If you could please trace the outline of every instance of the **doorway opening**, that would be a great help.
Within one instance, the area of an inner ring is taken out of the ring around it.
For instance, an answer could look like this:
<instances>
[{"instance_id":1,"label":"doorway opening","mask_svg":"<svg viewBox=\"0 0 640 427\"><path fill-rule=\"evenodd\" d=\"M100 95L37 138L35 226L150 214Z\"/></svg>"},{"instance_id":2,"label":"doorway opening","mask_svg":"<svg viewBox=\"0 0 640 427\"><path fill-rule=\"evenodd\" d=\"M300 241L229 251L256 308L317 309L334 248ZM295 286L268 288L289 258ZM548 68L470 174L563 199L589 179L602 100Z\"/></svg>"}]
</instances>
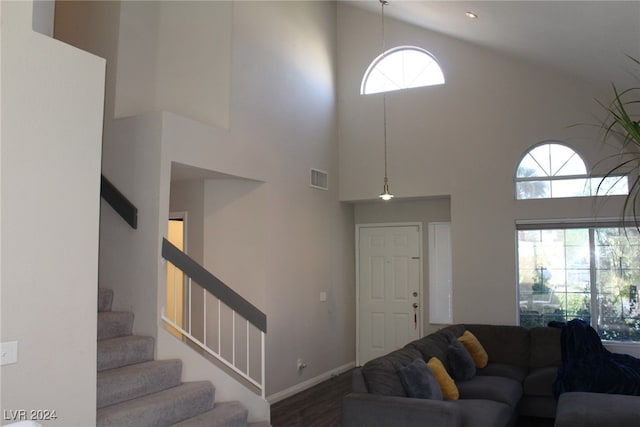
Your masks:
<instances>
[{"instance_id":1,"label":"doorway opening","mask_svg":"<svg viewBox=\"0 0 640 427\"><path fill-rule=\"evenodd\" d=\"M168 262L167 267L166 306L166 316L184 329L186 313L184 309L184 295L186 291L185 277L183 273L172 264ZM183 252L186 252L186 224L187 212L179 212L170 214L168 223L167 240ZM181 333L171 326L167 326L168 331L178 338L182 337Z\"/></svg>"}]
</instances>

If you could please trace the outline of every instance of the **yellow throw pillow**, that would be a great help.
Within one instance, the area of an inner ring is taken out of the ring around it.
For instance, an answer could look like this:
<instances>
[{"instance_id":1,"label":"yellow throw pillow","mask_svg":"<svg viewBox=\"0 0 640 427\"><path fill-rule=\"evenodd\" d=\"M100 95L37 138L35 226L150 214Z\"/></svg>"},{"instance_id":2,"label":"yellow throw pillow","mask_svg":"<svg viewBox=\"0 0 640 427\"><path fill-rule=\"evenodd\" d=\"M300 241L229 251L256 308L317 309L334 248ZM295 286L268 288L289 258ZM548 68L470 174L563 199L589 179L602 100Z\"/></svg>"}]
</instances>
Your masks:
<instances>
[{"instance_id":1,"label":"yellow throw pillow","mask_svg":"<svg viewBox=\"0 0 640 427\"><path fill-rule=\"evenodd\" d=\"M453 379L449 375L441 361L437 357L432 357L427 364L433 372L439 384L444 399L451 400L455 400L459 399L459 391Z\"/></svg>"},{"instance_id":2,"label":"yellow throw pillow","mask_svg":"<svg viewBox=\"0 0 640 427\"><path fill-rule=\"evenodd\" d=\"M486 367L488 360L488 355L483 347L476 337L469 331L465 331L463 335L458 338L459 341L462 342L465 347L472 357L478 369Z\"/></svg>"}]
</instances>

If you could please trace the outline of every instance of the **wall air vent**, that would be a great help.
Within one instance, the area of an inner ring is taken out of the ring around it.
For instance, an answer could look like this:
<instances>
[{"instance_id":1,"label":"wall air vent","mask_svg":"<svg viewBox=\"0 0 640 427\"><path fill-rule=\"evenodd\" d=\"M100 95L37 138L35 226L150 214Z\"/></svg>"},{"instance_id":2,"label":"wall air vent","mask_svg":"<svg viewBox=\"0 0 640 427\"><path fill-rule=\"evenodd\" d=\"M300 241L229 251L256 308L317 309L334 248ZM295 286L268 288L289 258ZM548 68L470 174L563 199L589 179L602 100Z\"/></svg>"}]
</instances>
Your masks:
<instances>
[{"instance_id":1,"label":"wall air vent","mask_svg":"<svg viewBox=\"0 0 640 427\"><path fill-rule=\"evenodd\" d=\"M324 171L312 168L310 171L310 186L317 189L328 190L328 173Z\"/></svg>"}]
</instances>

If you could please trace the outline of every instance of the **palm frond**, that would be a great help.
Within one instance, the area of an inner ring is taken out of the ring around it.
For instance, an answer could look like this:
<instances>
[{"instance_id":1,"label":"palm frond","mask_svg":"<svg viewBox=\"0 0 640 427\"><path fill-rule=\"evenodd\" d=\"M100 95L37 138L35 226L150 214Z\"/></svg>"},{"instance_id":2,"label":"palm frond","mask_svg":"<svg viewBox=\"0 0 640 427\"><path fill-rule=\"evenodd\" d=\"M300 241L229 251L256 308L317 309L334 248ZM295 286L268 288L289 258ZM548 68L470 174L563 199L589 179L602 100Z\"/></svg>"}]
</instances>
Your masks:
<instances>
[{"instance_id":1,"label":"palm frond","mask_svg":"<svg viewBox=\"0 0 640 427\"><path fill-rule=\"evenodd\" d=\"M635 177L630 185L628 193L624 201L622 215L624 219L629 211L632 216L636 229L640 232L640 213L638 206L640 199L640 150L640 121L633 110L640 103L640 99L635 95L640 91L640 87L632 87L620 90L612 83L613 98L608 104L598 101L599 105L606 111L608 117L602 122L603 138L603 143L612 138L616 138L622 142L622 152L608 157L602 160L611 160L615 158L617 162L615 166L611 167L599 183L596 192L600 191L606 179L616 175L622 171L626 173L635 172ZM627 55L630 60L639 65L640 60L631 56Z\"/></svg>"}]
</instances>

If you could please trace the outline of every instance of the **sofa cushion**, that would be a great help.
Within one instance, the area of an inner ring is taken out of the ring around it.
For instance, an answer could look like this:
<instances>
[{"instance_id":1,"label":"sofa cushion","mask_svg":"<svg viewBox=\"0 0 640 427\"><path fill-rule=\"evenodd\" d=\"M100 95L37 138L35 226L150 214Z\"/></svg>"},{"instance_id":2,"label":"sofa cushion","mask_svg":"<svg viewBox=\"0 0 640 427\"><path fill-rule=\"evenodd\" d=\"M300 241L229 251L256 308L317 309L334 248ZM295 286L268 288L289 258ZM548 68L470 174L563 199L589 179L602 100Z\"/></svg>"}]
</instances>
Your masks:
<instances>
[{"instance_id":1,"label":"sofa cushion","mask_svg":"<svg viewBox=\"0 0 640 427\"><path fill-rule=\"evenodd\" d=\"M456 340L455 340L448 346L447 356L447 360L449 368L449 372L455 381L466 381L474 377L476 373L476 365L470 354L462 343Z\"/></svg>"},{"instance_id":2,"label":"sofa cushion","mask_svg":"<svg viewBox=\"0 0 640 427\"><path fill-rule=\"evenodd\" d=\"M553 383L557 375L558 367L546 367L533 370L528 374L523 384L524 393L527 395L536 396L553 396Z\"/></svg>"},{"instance_id":3,"label":"sofa cushion","mask_svg":"<svg viewBox=\"0 0 640 427\"><path fill-rule=\"evenodd\" d=\"M465 328L475 335L487 352L490 362L494 362L514 365L527 369L529 361L529 336L528 329L518 326L492 325L485 325L467 324Z\"/></svg>"},{"instance_id":4,"label":"sofa cushion","mask_svg":"<svg viewBox=\"0 0 640 427\"><path fill-rule=\"evenodd\" d=\"M421 357L420 352L411 347L406 347L381 357L372 360L368 362L363 366L362 371L367 387L370 393L384 395L406 397L406 393L397 373L398 369L409 364L414 360Z\"/></svg>"},{"instance_id":5,"label":"sofa cushion","mask_svg":"<svg viewBox=\"0 0 640 427\"><path fill-rule=\"evenodd\" d=\"M424 360L427 361L433 357L439 358L448 369L447 355L448 347L451 341L448 335L439 332L435 332L412 342L407 346L412 346L420 352Z\"/></svg>"},{"instance_id":6,"label":"sofa cushion","mask_svg":"<svg viewBox=\"0 0 640 427\"><path fill-rule=\"evenodd\" d=\"M401 426L424 426L427 421L431 426L448 427L461 427L461 418L460 409L454 404L458 401L450 401L383 396L366 393L350 393L342 399L342 418L341 423L335 422L330 424L333 426L340 425L344 427L378 427ZM298 417L290 417L292 422L284 423L290 426L304 426L300 422L296 422ZM321 423L306 423L304 427L311 425L317 425Z\"/></svg>"},{"instance_id":7,"label":"sofa cushion","mask_svg":"<svg viewBox=\"0 0 640 427\"><path fill-rule=\"evenodd\" d=\"M450 403L459 409L461 416L461 427L503 427L509 425L512 417L512 411L509 405L500 402L487 400L470 399L466 400L458 400Z\"/></svg>"},{"instance_id":8,"label":"sofa cushion","mask_svg":"<svg viewBox=\"0 0 640 427\"><path fill-rule=\"evenodd\" d=\"M486 367L488 360L488 355L486 351L474 334L469 331L465 331L458 339L465 347L469 352L477 367L482 368Z\"/></svg>"},{"instance_id":9,"label":"sofa cushion","mask_svg":"<svg viewBox=\"0 0 640 427\"><path fill-rule=\"evenodd\" d=\"M522 367L517 366L503 363L489 362L487 366L481 369L477 369L476 375L493 376L497 376L509 378L513 379L519 382L523 382L523 381L527 375L527 369Z\"/></svg>"},{"instance_id":10,"label":"sofa cushion","mask_svg":"<svg viewBox=\"0 0 640 427\"><path fill-rule=\"evenodd\" d=\"M481 376L477 376L468 381L462 382L457 384L461 399L485 399L505 403L513 410L515 410L523 392L521 383L512 379L503 377Z\"/></svg>"},{"instance_id":11,"label":"sofa cushion","mask_svg":"<svg viewBox=\"0 0 640 427\"><path fill-rule=\"evenodd\" d=\"M634 427L639 426L640 414L640 400L639 396L577 392L568 392L560 394L555 423L555 427L597 427L601 426Z\"/></svg>"},{"instance_id":12,"label":"sofa cushion","mask_svg":"<svg viewBox=\"0 0 640 427\"><path fill-rule=\"evenodd\" d=\"M440 386L442 393L443 398L449 400L457 400L459 397L459 392L456 384L450 376L442 363L438 358L432 357L427 364L432 370Z\"/></svg>"},{"instance_id":13,"label":"sofa cushion","mask_svg":"<svg viewBox=\"0 0 640 427\"><path fill-rule=\"evenodd\" d=\"M362 372L362 368L357 368L353 370L352 383L352 391L360 393L368 393L368 389Z\"/></svg>"},{"instance_id":14,"label":"sofa cushion","mask_svg":"<svg viewBox=\"0 0 640 427\"><path fill-rule=\"evenodd\" d=\"M530 345L529 368L534 369L552 366L560 366L562 362L561 349L561 328L537 327L529 330Z\"/></svg>"},{"instance_id":15,"label":"sofa cushion","mask_svg":"<svg viewBox=\"0 0 640 427\"><path fill-rule=\"evenodd\" d=\"M453 324L455 325L450 325L443 328L439 329L436 333L444 335L447 337L449 342L453 341L459 337L465 332L466 328L463 324Z\"/></svg>"},{"instance_id":16,"label":"sofa cushion","mask_svg":"<svg viewBox=\"0 0 640 427\"><path fill-rule=\"evenodd\" d=\"M438 382L433 372L423 359L419 358L414 360L412 363L399 369L398 374L408 397L417 398L442 400L443 396Z\"/></svg>"}]
</instances>

